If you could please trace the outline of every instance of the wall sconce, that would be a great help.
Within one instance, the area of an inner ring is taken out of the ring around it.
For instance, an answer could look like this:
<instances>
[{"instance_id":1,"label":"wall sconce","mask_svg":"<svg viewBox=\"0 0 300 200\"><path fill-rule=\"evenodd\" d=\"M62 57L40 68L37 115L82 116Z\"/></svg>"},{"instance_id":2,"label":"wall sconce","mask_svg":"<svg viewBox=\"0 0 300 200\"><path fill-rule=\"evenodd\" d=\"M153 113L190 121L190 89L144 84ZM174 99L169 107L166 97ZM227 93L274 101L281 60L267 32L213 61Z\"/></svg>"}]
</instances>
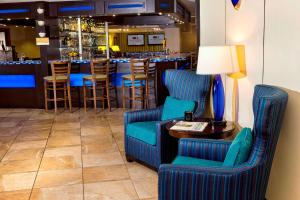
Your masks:
<instances>
[{"instance_id":1,"label":"wall sconce","mask_svg":"<svg viewBox=\"0 0 300 200\"><path fill-rule=\"evenodd\" d=\"M39 20L37 22L38 26L44 26L45 25L45 21Z\"/></svg>"},{"instance_id":2,"label":"wall sconce","mask_svg":"<svg viewBox=\"0 0 300 200\"><path fill-rule=\"evenodd\" d=\"M45 37L46 35L46 33L44 32L39 32L39 36L41 37Z\"/></svg>"},{"instance_id":3,"label":"wall sconce","mask_svg":"<svg viewBox=\"0 0 300 200\"><path fill-rule=\"evenodd\" d=\"M38 14L43 14L44 13L44 9L40 8L38 8L37 11Z\"/></svg>"}]
</instances>

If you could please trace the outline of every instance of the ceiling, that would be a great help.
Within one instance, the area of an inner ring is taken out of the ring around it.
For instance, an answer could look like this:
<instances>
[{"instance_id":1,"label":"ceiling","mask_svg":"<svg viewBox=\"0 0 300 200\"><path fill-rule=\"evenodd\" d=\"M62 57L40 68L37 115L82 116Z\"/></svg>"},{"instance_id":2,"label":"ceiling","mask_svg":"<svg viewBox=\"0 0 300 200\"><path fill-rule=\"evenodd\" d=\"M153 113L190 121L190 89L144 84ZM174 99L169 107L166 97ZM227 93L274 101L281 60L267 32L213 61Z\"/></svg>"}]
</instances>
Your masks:
<instances>
[{"instance_id":1,"label":"ceiling","mask_svg":"<svg viewBox=\"0 0 300 200\"><path fill-rule=\"evenodd\" d=\"M184 5L191 13L192 16L195 16L196 10L195 11L196 7L195 4L195 0L177 0Z\"/></svg>"}]
</instances>

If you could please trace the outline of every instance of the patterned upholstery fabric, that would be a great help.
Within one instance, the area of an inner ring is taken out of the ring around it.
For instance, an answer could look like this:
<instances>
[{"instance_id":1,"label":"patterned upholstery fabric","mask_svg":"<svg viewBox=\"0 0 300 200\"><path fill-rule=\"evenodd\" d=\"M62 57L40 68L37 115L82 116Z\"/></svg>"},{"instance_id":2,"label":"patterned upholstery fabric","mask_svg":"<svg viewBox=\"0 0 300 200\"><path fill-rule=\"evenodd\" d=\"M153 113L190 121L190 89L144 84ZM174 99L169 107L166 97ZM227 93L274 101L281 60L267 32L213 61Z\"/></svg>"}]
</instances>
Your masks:
<instances>
[{"instance_id":1,"label":"patterned upholstery fabric","mask_svg":"<svg viewBox=\"0 0 300 200\"><path fill-rule=\"evenodd\" d=\"M161 121L162 111L163 107L152 109L126 112L124 115L125 141L125 148L126 154L149 165L150 166L157 169L161 163L169 163L173 160L177 153L174 149L177 149L177 140L169 135L165 128L165 126L168 121ZM184 100L193 100L198 102L197 107L197 116L202 115L204 112L206 101L210 88L210 76L197 75L191 72L172 70L167 70L165 83L170 92L170 96ZM157 135L156 145L154 146L129 136L126 134L127 124L135 122L142 122L145 121L160 121L156 123Z\"/></svg>"},{"instance_id":2,"label":"patterned upholstery fabric","mask_svg":"<svg viewBox=\"0 0 300 200\"><path fill-rule=\"evenodd\" d=\"M287 93L280 89L272 86L262 85L257 85L255 89L253 101L254 120L254 126L252 131L254 136L254 145L247 162L241 165L233 167L203 167L189 166L161 165L159 171L159 199L162 200L263 200L265 196L267 186L273 158L287 102L288 97ZM218 161L223 161L230 145L229 141L222 141L194 139L182 139L179 144L179 155L188 156Z\"/></svg>"}]
</instances>

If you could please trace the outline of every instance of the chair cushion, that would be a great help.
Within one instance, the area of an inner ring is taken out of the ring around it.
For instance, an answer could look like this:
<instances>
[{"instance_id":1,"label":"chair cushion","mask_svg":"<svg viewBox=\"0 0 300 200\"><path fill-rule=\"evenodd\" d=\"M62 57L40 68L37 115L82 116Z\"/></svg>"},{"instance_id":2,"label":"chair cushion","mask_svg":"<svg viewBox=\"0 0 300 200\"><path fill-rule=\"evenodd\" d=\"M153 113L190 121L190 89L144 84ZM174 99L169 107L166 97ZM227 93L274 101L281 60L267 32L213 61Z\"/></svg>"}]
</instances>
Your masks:
<instances>
[{"instance_id":1,"label":"chair cushion","mask_svg":"<svg viewBox=\"0 0 300 200\"><path fill-rule=\"evenodd\" d=\"M230 146L225 158L223 165L223 166L232 167L239 165L247 161L249 154L251 150L253 140L251 130L250 128L243 128L238 134L235 138Z\"/></svg>"},{"instance_id":2,"label":"chair cushion","mask_svg":"<svg viewBox=\"0 0 300 200\"><path fill-rule=\"evenodd\" d=\"M144 79L148 77L144 74L136 74L135 77L135 79ZM128 74L126 75L121 76L126 79L131 79L131 74Z\"/></svg>"},{"instance_id":3,"label":"chair cushion","mask_svg":"<svg viewBox=\"0 0 300 200\"><path fill-rule=\"evenodd\" d=\"M126 129L126 133L127 135L140 140L148 144L156 146L156 135L157 137L156 130L156 125L157 121L148 121L146 122L137 122L128 124Z\"/></svg>"},{"instance_id":4,"label":"chair cushion","mask_svg":"<svg viewBox=\"0 0 300 200\"><path fill-rule=\"evenodd\" d=\"M169 120L171 119L184 117L185 110L186 111L194 111L195 107L195 103L194 101L182 100L176 99L169 96L168 96L165 101L163 109L162 116L161 120Z\"/></svg>"},{"instance_id":5,"label":"chair cushion","mask_svg":"<svg viewBox=\"0 0 300 200\"><path fill-rule=\"evenodd\" d=\"M67 78L69 77L62 75L58 75L60 76L56 76L56 80L60 81L65 80L69 79ZM52 76L48 76L44 77L44 80L51 81L55 80L54 79L54 77Z\"/></svg>"},{"instance_id":6,"label":"chair cushion","mask_svg":"<svg viewBox=\"0 0 300 200\"><path fill-rule=\"evenodd\" d=\"M92 80L93 78L96 79L105 79L108 77L106 75L102 74L96 74L94 75L89 75L82 77L85 79Z\"/></svg>"},{"instance_id":7,"label":"chair cushion","mask_svg":"<svg viewBox=\"0 0 300 200\"><path fill-rule=\"evenodd\" d=\"M189 165L205 167L213 167L222 166L223 163L222 162L209 160L195 158L191 157L181 156L177 156L172 163L172 164L177 165Z\"/></svg>"}]
</instances>

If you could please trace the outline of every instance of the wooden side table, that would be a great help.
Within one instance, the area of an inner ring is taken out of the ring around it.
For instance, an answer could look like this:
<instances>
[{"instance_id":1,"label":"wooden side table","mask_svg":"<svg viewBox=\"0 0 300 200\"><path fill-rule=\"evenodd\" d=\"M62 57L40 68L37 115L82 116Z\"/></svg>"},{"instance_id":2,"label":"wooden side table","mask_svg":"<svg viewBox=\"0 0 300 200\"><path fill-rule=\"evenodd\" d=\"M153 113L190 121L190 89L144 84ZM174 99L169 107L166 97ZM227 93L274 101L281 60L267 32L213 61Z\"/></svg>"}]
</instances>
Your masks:
<instances>
[{"instance_id":1,"label":"wooden side table","mask_svg":"<svg viewBox=\"0 0 300 200\"><path fill-rule=\"evenodd\" d=\"M222 126L214 125L214 126L210 123L211 119L205 118L199 118L194 120L194 121L199 122L208 122L208 124L204 130L200 132L201 131L187 131L175 130L171 130L171 127L176 124L177 121L172 121L166 124L166 127L169 133L172 137L179 138L197 138L216 139L223 139L227 138L231 136L235 128L235 124L233 122L227 121L227 122L226 126Z\"/></svg>"}]
</instances>

